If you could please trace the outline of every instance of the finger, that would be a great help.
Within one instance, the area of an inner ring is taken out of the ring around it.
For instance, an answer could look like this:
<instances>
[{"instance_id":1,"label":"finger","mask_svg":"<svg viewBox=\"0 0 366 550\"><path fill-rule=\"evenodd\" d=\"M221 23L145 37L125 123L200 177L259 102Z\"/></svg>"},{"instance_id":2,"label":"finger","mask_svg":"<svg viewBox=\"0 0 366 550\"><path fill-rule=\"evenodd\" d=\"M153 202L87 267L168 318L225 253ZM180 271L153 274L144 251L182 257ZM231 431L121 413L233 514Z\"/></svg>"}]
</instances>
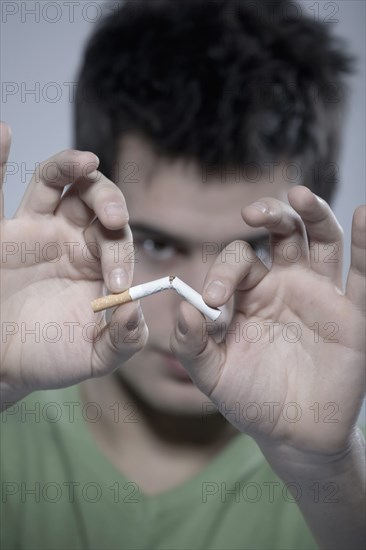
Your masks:
<instances>
[{"instance_id":1,"label":"finger","mask_svg":"<svg viewBox=\"0 0 366 550\"><path fill-rule=\"evenodd\" d=\"M128 224L122 229L113 231L109 230L102 226L99 220L95 220L87 229L84 233L84 237L90 254L90 258L101 264L102 275L106 286L112 292L121 292L131 286L133 274L133 249L132 234Z\"/></svg>"},{"instance_id":2,"label":"finger","mask_svg":"<svg viewBox=\"0 0 366 550\"><path fill-rule=\"evenodd\" d=\"M123 306L116 308L109 323L104 326L93 347L92 362L92 376L96 377L108 374L120 366L137 352L141 350L146 343L148 338L148 330L139 303L123 304Z\"/></svg>"},{"instance_id":3,"label":"finger","mask_svg":"<svg viewBox=\"0 0 366 550\"><path fill-rule=\"evenodd\" d=\"M99 163L99 159L92 153L73 150L65 150L38 165L17 211L15 217L53 214L59 202L65 186L83 176L95 171Z\"/></svg>"},{"instance_id":4,"label":"finger","mask_svg":"<svg viewBox=\"0 0 366 550\"><path fill-rule=\"evenodd\" d=\"M225 343L216 343L214 339L208 334L207 323L202 315L192 306L183 301L179 310L178 317L175 329L171 337L170 346L173 353L177 356L189 373L192 379L200 390L208 396L213 392L220 378L221 373L225 360Z\"/></svg>"},{"instance_id":5,"label":"finger","mask_svg":"<svg viewBox=\"0 0 366 550\"><path fill-rule=\"evenodd\" d=\"M242 216L245 222L252 227L264 227L269 231L270 235L271 259L274 266L309 265L309 255L307 239L305 227L299 215L288 204L273 198L264 198L259 201L249 205L242 210Z\"/></svg>"},{"instance_id":6,"label":"finger","mask_svg":"<svg viewBox=\"0 0 366 550\"><path fill-rule=\"evenodd\" d=\"M92 209L87 206L80 198L79 192L76 183L69 187L62 197L55 211L55 216L64 218L68 222L79 228L85 228L93 221L96 216Z\"/></svg>"},{"instance_id":7,"label":"finger","mask_svg":"<svg viewBox=\"0 0 366 550\"><path fill-rule=\"evenodd\" d=\"M206 276L204 284L203 298L207 304L214 307L218 307L227 303L236 290L249 290L258 284L268 272L267 268L257 256L249 244L243 241L237 240L225 247L222 251L211 267Z\"/></svg>"},{"instance_id":8,"label":"finger","mask_svg":"<svg viewBox=\"0 0 366 550\"><path fill-rule=\"evenodd\" d=\"M2 220L4 213L3 187L6 171L6 164L8 160L10 150L11 142L11 131L8 125L2 122L0 124L0 171L1 169L0 178L1 193L0 198L0 215Z\"/></svg>"},{"instance_id":9,"label":"finger","mask_svg":"<svg viewBox=\"0 0 366 550\"><path fill-rule=\"evenodd\" d=\"M365 279L366 275L366 205L358 207L355 211L353 216L352 225L351 256L351 263L347 279L346 288L346 295L357 307L363 311L366 311L365 302L365 295L366 291L365 287L366 283Z\"/></svg>"},{"instance_id":10,"label":"finger","mask_svg":"<svg viewBox=\"0 0 366 550\"><path fill-rule=\"evenodd\" d=\"M128 214L125 200L121 190L110 180L99 171L95 171L79 179L70 188L62 199L54 215L63 217L72 223L80 227L85 227L96 215L102 224L109 229L116 229L121 228L128 223Z\"/></svg>"},{"instance_id":11,"label":"finger","mask_svg":"<svg viewBox=\"0 0 366 550\"><path fill-rule=\"evenodd\" d=\"M343 231L330 207L324 200L317 196L304 186L295 186L288 194L288 198L291 205L300 216L304 223L308 234L310 255L310 263L311 267L314 271L331 279L340 288L342 288L343 237Z\"/></svg>"}]
</instances>

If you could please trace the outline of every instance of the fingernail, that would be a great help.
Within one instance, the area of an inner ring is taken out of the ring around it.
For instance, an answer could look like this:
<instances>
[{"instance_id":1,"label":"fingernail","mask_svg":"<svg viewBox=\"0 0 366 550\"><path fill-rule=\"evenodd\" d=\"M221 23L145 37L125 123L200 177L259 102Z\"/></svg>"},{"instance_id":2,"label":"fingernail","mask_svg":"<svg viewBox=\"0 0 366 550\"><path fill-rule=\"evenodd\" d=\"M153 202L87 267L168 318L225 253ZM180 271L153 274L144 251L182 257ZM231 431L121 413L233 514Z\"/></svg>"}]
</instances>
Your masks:
<instances>
[{"instance_id":1,"label":"fingernail","mask_svg":"<svg viewBox=\"0 0 366 550\"><path fill-rule=\"evenodd\" d=\"M109 203L105 208L105 212L108 216L113 217L127 217L127 210L125 206L123 204L119 203Z\"/></svg>"},{"instance_id":2,"label":"fingernail","mask_svg":"<svg viewBox=\"0 0 366 550\"><path fill-rule=\"evenodd\" d=\"M87 174L87 176L89 180L94 182L94 183L98 181L102 176L100 172L96 169L94 169L94 170Z\"/></svg>"},{"instance_id":3,"label":"fingernail","mask_svg":"<svg viewBox=\"0 0 366 550\"><path fill-rule=\"evenodd\" d=\"M188 326L186 321L182 313L180 312L179 311L178 320L178 328L179 332L183 335L186 335L188 331Z\"/></svg>"},{"instance_id":4,"label":"fingernail","mask_svg":"<svg viewBox=\"0 0 366 550\"><path fill-rule=\"evenodd\" d=\"M218 280L214 280L207 286L204 293L212 299L219 300L225 299L224 298L226 294L226 288L224 284L222 282Z\"/></svg>"},{"instance_id":5,"label":"fingernail","mask_svg":"<svg viewBox=\"0 0 366 550\"><path fill-rule=\"evenodd\" d=\"M134 311L126 324L126 328L130 331L136 330L138 327L143 316L141 307L139 305Z\"/></svg>"},{"instance_id":6,"label":"fingernail","mask_svg":"<svg viewBox=\"0 0 366 550\"><path fill-rule=\"evenodd\" d=\"M127 272L124 268L114 268L110 274L109 279L110 283L109 284L109 289L116 292L124 290L128 287L129 279Z\"/></svg>"},{"instance_id":7,"label":"fingernail","mask_svg":"<svg viewBox=\"0 0 366 550\"><path fill-rule=\"evenodd\" d=\"M266 204L259 202L255 202L250 205L249 206L256 209L262 213L269 213L269 210Z\"/></svg>"}]
</instances>

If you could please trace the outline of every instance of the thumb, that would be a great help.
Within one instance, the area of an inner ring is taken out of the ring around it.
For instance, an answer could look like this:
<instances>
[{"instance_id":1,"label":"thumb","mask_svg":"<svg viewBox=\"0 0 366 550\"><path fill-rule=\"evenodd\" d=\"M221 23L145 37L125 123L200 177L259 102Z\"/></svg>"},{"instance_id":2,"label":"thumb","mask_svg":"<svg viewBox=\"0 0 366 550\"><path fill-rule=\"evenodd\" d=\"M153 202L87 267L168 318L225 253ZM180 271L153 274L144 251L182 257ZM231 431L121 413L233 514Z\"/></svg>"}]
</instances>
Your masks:
<instances>
[{"instance_id":1,"label":"thumb","mask_svg":"<svg viewBox=\"0 0 366 550\"><path fill-rule=\"evenodd\" d=\"M210 333L217 332L217 324L210 321L206 321L203 315L199 312L191 305L186 302L181 302L176 325L170 341L171 350L178 358L182 363L198 388L209 397L216 387L220 378L225 359L225 343L217 343Z\"/></svg>"},{"instance_id":2,"label":"thumb","mask_svg":"<svg viewBox=\"0 0 366 550\"><path fill-rule=\"evenodd\" d=\"M148 338L148 330L139 302L135 303L130 303L117 307L113 313L109 323L105 325L98 339L94 344L92 359L92 371L93 377L102 376L114 371L137 352L141 350L146 343Z\"/></svg>"}]
</instances>

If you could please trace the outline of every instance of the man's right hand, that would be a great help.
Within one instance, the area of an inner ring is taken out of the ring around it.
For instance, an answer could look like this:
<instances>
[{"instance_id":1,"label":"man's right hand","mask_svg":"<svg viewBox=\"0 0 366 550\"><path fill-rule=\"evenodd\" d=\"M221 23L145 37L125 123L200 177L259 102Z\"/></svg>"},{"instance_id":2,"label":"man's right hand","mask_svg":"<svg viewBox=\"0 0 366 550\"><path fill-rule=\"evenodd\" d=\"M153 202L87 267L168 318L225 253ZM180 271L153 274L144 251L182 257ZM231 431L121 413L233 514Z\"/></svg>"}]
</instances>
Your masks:
<instances>
[{"instance_id":1,"label":"man's right hand","mask_svg":"<svg viewBox=\"0 0 366 550\"><path fill-rule=\"evenodd\" d=\"M124 197L118 187L96 170L100 161L92 152L65 150L39 165L13 218L4 220L1 204L1 378L0 389L3 409L35 390L57 388L72 385L88 378L97 377L110 373L146 344L148 332L139 304L127 304L115 310L108 325L101 313L93 313L90 302L102 294L104 285L112 292L121 292L131 285L133 276L132 239ZM1 184L4 179L10 146L10 129L1 123ZM63 195L64 186L71 185Z\"/></svg>"}]
</instances>

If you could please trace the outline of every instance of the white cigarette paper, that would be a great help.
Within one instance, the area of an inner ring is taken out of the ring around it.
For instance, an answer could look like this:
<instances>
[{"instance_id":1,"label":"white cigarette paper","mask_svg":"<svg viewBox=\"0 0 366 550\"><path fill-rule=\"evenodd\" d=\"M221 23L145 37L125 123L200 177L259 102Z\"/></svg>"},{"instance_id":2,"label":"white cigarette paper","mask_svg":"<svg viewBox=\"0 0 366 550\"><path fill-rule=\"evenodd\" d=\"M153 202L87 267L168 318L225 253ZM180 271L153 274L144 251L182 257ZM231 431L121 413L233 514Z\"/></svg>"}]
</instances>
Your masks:
<instances>
[{"instance_id":1,"label":"white cigarette paper","mask_svg":"<svg viewBox=\"0 0 366 550\"><path fill-rule=\"evenodd\" d=\"M132 287L128 291L131 297L131 300L136 300L171 288L171 284L169 276Z\"/></svg>"},{"instance_id":2,"label":"white cigarette paper","mask_svg":"<svg viewBox=\"0 0 366 550\"><path fill-rule=\"evenodd\" d=\"M214 321L218 318L221 313L221 310L214 308L212 308L205 303L201 295L180 279L175 277L172 283L173 288L177 291L178 295L179 294L211 320Z\"/></svg>"},{"instance_id":3,"label":"white cigarette paper","mask_svg":"<svg viewBox=\"0 0 366 550\"><path fill-rule=\"evenodd\" d=\"M217 308L212 308L205 303L201 295L177 277L172 276L162 278L132 287L125 291L119 294L114 294L102 297L95 300L91 303L94 312L96 312L125 303L140 299L162 291L171 289L174 290L211 320L214 321L220 316L221 310Z\"/></svg>"}]
</instances>

